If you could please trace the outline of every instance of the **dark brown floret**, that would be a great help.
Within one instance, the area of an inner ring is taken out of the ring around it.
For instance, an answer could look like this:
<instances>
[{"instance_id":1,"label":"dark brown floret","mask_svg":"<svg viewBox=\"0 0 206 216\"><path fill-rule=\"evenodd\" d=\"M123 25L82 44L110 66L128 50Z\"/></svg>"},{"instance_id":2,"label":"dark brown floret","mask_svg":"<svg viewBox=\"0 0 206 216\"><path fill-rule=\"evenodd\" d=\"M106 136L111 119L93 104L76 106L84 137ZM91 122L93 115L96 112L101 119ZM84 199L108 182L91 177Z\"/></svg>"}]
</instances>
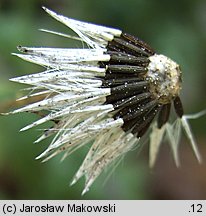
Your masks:
<instances>
[{"instance_id":1,"label":"dark brown floret","mask_svg":"<svg viewBox=\"0 0 206 216\"><path fill-rule=\"evenodd\" d=\"M150 96L151 98L151 93L147 92L143 93L129 97L118 100L114 103L113 104L114 109L125 108L123 107L131 106L135 104L137 104L144 100L149 98Z\"/></svg>"},{"instance_id":2,"label":"dark brown floret","mask_svg":"<svg viewBox=\"0 0 206 216\"><path fill-rule=\"evenodd\" d=\"M149 45L137 38L126 33L122 33L121 37L116 37L108 43L107 52L110 56L110 62L100 62L100 66L106 68L106 74L102 81L102 88L108 87L111 88L111 95L106 97L106 104L113 104L114 110L111 114L114 119L122 118L124 122L122 129L126 132L131 131L135 136L139 137L143 136L149 127L158 112L159 112L158 123L158 127L160 128L167 122L169 117L171 103L163 104L159 102L158 98L154 96L150 90L150 80L147 79L148 67L151 61L149 57L155 55L154 50ZM183 114L179 97L174 100L174 106L179 117Z\"/></svg>"},{"instance_id":3,"label":"dark brown floret","mask_svg":"<svg viewBox=\"0 0 206 216\"><path fill-rule=\"evenodd\" d=\"M144 115L140 118L138 120L134 127L133 127L132 132L134 135L135 133L137 137L142 137L145 133L149 127L154 118L159 110L159 105L156 105L155 107L150 110Z\"/></svg>"},{"instance_id":4,"label":"dark brown floret","mask_svg":"<svg viewBox=\"0 0 206 216\"><path fill-rule=\"evenodd\" d=\"M146 43L140 39L134 36L127 33L122 33L121 37L130 43L136 46L141 48L141 49L146 51L149 55L154 55L155 53L154 49Z\"/></svg>"},{"instance_id":5,"label":"dark brown floret","mask_svg":"<svg viewBox=\"0 0 206 216\"><path fill-rule=\"evenodd\" d=\"M137 83L135 82L137 85L138 86L134 85L134 82L131 83L126 85L125 84L116 86L116 87L111 88L111 95L107 96L106 101L107 104L113 104L117 101L123 99L125 99L132 96L140 94L144 92L148 92L147 87L147 83L145 81L141 81Z\"/></svg>"},{"instance_id":6,"label":"dark brown floret","mask_svg":"<svg viewBox=\"0 0 206 216\"><path fill-rule=\"evenodd\" d=\"M120 116L124 121L128 121L137 117L143 114L144 113L146 113L155 107L158 103L156 100L152 100L148 101L148 102L144 104L145 103L140 103L138 106L126 109L128 110L126 114L124 111L124 109L120 111Z\"/></svg>"},{"instance_id":7,"label":"dark brown floret","mask_svg":"<svg viewBox=\"0 0 206 216\"><path fill-rule=\"evenodd\" d=\"M118 63L118 65L124 64L133 65L145 66L149 63L149 59L144 57L139 56L135 56L121 52L108 51L108 54L112 55L111 56L110 63L113 64Z\"/></svg>"},{"instance_id":8,"label":"dark brown floret","mask_svg":"<svg viewBox=\"0 0 206 216\"><path fill-rule=\"evenodd\" d=\"M158 128L160 128L168 121L170 112L171 104L171 103L167 104L166 104L161 107L158 118L157 125L158 123Z\"/></svg>"},{"instance_id":9,"label":"dark brown floret","mask_svg":"<svg viewBox=\"0 0 206 216\"><path fill-rule=\"evenodd\" d=\"M134 74L138 73L139 75L139 73L144 74L148 71L147 70L146 68L142 66L126 65L111 65L111 64L107 66L107 68L108 72L113 73L117 72L120 73L130 73Z\"/></svg>"},{"instance_id":10,"label":"dark brown floret","mask_svg":"<svg viewBox=\"0 0 206 216\"><path fill-rule=\"evenodd\" d=\"M180 118L182 117L184 113L182 104L181 100L179 96L177 96L174 100L174 107L177 114Z\"/></svg>"}]
</instances>

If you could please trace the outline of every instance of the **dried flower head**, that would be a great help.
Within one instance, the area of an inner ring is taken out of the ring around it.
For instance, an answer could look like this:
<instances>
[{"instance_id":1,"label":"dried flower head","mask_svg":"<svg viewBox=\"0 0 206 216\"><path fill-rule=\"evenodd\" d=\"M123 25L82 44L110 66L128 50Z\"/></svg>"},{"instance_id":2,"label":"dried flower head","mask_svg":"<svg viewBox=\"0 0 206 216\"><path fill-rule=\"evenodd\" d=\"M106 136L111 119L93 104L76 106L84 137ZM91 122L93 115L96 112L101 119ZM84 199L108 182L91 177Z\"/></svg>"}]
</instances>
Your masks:
<instances>
[{"instance_id":1,"label":"dried flower head","mask_svg":"<svg viewBox=\"0 0 206 216\"><path fill-rule=\"evenodd\" d=\"M166 56L158 54L147 44L138 38L114 28L110 28L70 19L45 8L44 9L47 13L73 30L79 36L76 37L46 30L43 31L82 41L87 44L88 48L73 49L17 47L23 54L13 54L23 59L43 66L47 70L43 72L10 79L13 81L30 85L30 93L21 99L39 96L43 99L13 111L12 113L29 112L40 114L40 119L21 129L23 131L49 121L54 121L53 127L45 130L42 136L34 142L38 142L54 134L53 141L43 153L36 158L42 158L46 161L59 153L64 152L63 158L85 145L92 144L82 164L73 179L72 185L83 175L86 179L85 187L83 193L87 192L94 181L109 164L122 159L126 153L135 147L141 145L141 137L150 129L150 166L154 165L161 142L165 136L171 145L176 164L179 165L178 152L178 146L182 127L187 136L199 163L201 159L187 119L199 117L203 112L188 116L184 115L181 101L179 97L182 83L181 72L179 65ZM169 117L172 103L176 112L176 120L170 124Z\"/></svg>"}]
</instances>

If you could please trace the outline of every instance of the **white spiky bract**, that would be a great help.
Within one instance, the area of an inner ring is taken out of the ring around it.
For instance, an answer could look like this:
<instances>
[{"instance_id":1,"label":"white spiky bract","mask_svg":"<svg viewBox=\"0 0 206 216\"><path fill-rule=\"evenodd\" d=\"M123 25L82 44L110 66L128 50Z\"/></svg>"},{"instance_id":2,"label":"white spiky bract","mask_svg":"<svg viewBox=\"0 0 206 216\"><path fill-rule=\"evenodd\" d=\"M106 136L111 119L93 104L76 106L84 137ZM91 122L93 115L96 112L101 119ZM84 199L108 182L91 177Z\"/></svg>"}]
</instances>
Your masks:
<instances>
[{"instance_id":1,"label":"white spiky bract","mask_svg":"<svg viewBox=\"0 0 206 216\"><path fill-rule=\"evenodd\" d=\"M190 143L196 157L199 163L203 162L201 156L197 147L197 145L189 125L188 120L198 118L206 114L205 110L196 114L190 115L185 115L181 118L177 118L177 119L173 124L169 123L166 123L162 128L158 128L156 123L153 124L152 131L150 137L150 144L149 161L150 167L153 167L155 163L158 153L160 146L165 135L168 140L172 150L175 163L178 168L180 164L178 153L178 150L180 139L181 132L182 128L183 128L186 135Z\"/></svg>"},{"instance_id":2,"label":"white spiky bract","mask_svg":"<svg viewBox=\"0 0 206 216\"><path fill-rule=\"evenodd\" d=\"M19 50L27 54L13 54L23 59L46 67L46 71L39 73L11 79L13 81L26 84L33 86L29 95L19 99L19 100L34 96L46 95L44 99L21 108L14 111L11 113L28 112L37 112L46 109L47 115L20 130L23 131L51 120L58 120L53 128L49 129L35 142L39 142L49 136L54 135L53 141L45 151L36 158L44 158L45 161L61 152L65 152L64 158L81 147L90 143L92 144L82 164L74 177L72 185L81 177L85 175L86 181L83 194L87 191L94 181L99 175L110 163L122 158L128 151L132 149L139 143L139 139L129 133L124 132L121 127L124 123L121 118L114 120L110 114L113 109L112 104L105 104L106 96L111 94L110 88L101 88L103 82L96 77L104 77L106 69L99 67L98 62L106 62L110 60L110 55L105 54L107 44L116 36L120 36L122 31L75 20L67 18L52 11L45 8L43 9L54 18L72 29L79 37L72 36L46 30L42 30L44 31L66 37L84 41L90 48L74 49L44 48L37 48L19 47ZM150 165L153 166L161 143L165 133L169 139L173 150L176 163L179 165L177 150L179 141L181 125L184 128L199 161L201 160L198 152L187 121L187 117L180 118L172 125L168 123L159 130L154 123L152 129L150 145Z\"/></svg>"}]
</instances>

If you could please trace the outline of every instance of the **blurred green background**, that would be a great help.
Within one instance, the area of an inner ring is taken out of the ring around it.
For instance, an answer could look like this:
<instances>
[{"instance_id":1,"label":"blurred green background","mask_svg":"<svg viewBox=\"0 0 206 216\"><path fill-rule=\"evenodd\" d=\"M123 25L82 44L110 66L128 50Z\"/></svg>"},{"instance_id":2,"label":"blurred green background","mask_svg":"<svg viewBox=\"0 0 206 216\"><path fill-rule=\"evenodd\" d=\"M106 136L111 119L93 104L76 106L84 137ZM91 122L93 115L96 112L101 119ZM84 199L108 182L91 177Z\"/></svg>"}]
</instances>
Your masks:
<instances>
[{"instance_id":1,"label":"blurred green background","mask_svg":"<svg viewBox=\"0 0 206 216\"><path fill-rule=\"evenodd\" d=\"M106 0L50 0L46 1L40 0L0 0L0 107L3 111L18 95L22 94L21 90L24 86L8 81L13 77L41 71L41 67L22 61L10 53L16 52L16 45L63 47L78 46L70 40L38 31L38 29L43 28L68 33L68 29L48 16L41 8L42 5L70 17L122 29L126 32L136 35L150 44L158 53L162 53L170 57L179 63L183 71L183 88L182 95L185 113L194 113L206 108L205 98L206 88L205 82L206 78L206 0L173 0L169 1L161 0L120 0L116 1ZM182 137L180 149L181 166L178 170L174 165L171 153L167 143L163 143L155 168L151 170L148 166L148 145L145 145L140 154L136 151L130 152L115 170L107 181L108 172L100 176L91 189L89 193L82 197L81 192L84 183L83 179L71 188L69 184L71 179L83 159L84 152L78 151L63 162L59 162L60 157L55 158L46 163L41 163L34 159L49 143L49 139L34 146L33 141L40 135L40 131L33 129L19 134L21 128L37 118L29 113L9 116L0 116L0 199L206 199L206 147L205 143L206 139L205 129L206 125L206 117L190 121L205 162L201 165L198 164L186 139Z\"/></svg>"}]
</instances>

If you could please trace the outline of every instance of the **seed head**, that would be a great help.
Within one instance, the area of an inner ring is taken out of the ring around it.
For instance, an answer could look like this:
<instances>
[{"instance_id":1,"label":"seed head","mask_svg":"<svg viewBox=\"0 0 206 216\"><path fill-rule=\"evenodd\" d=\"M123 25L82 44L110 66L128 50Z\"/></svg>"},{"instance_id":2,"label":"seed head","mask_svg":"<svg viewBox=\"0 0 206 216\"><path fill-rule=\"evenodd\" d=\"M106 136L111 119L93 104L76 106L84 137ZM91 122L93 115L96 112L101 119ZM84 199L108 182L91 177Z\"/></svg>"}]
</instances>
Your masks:
<instances>
[{"instance_id":1,"label":"seed head","mask_svg":"<svg viewBox=\"0 0 206 216\"><path fill-rule=\"evenodd\" d=\"M149 57L150 62L148 66L148 71L146 75L145 76L148 81L149 81L150 85L150 91L154 97L158 99L159 103L163 104L167 104L169 103L180 94L181 87L182 81L182 76L181 78L182 73L178 64L169 58L163 55L160 55L156 54L154 55Z\"/></svg>"},{"instance_id":2,"label":"seed head","mask_svg":"<svg viewBox=\"0 0 206 216\"><path fill-rule=\"evenodd\" d=\"M99 175L112 163L118 163L129 151L142 145L142 138L146 132L150 133L150 166L154 165L160 145L165 136L171 145L176 164L179 165L178 148L181 130L183 128L191 144L198 161L202 161L200 156L187 119L201 116L205 111L193 116L184 116L183 107L179 96L181 87L181 73L179 65L164 55L159 55L147 44L138 38L117 29L105 27L68 18L57 14L49 9L43 8L47 13L73 30L78 36L68 35L47 30L43 31L66 37L70 39L79 40L86 44L88 48L49 48L17 47L22 54L13 54L23 59L44 67L45 71L11 79L13 81L30 85L28 95L20 99L34 98L38 96L39 100L13 111L12 113L29 112L37 114L40 118L20 130L23 131L42 124L49 121L53 122L53 127L44 130L44 134L34 142L38 142L52 135L53 140L45 151L36 158L45 161L62 152L64 159L76 150L88 144L92 144L86 156L74 177L72 184L76 183L83 175L86 179L83 194L87 191ZM177 115L176 120L169 119L170 109L173 103Z\"/></svg>"}]
</instances>

